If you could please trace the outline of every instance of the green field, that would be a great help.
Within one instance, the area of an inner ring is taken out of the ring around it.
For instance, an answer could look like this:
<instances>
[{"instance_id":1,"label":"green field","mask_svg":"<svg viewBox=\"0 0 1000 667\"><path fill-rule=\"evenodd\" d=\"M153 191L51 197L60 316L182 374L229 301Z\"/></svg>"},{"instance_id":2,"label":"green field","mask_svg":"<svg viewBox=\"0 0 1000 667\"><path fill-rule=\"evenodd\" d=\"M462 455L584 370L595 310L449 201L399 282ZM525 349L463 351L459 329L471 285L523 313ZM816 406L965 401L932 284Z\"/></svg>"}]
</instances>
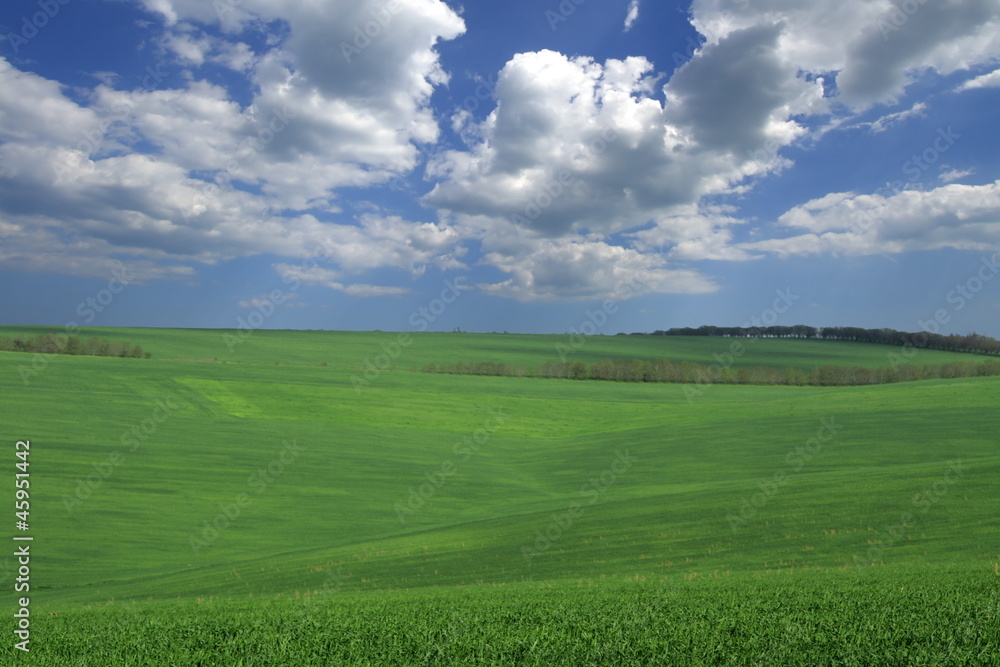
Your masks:
<instances>
[{"instance_id":1,"label":"green field","mask_svg":"<svg viewBox=\"0 0 1000 667\"><path fill-rule=\"evenodd\" d=\"M218 330L88 329L84 334L141 344L151 360L0 353L0 425L11 465L2 486L13 501L14 441L31 439L32 652L15 656L28 664L111 664L139 639L150 665L166 650L165 664L553 664L612 664L615 659L657 664L738 664L891 664L987 664L1000 658L1000 377L939 380L866 387L710 386L693 402L680 385L435 375L409 371L430 363L460 359L534 364L556 359L561 336L418 334L360 391L350 379L401 338L395 333L259 331L229 347ZM824 364L882 367L893 348L852 342L752 340L737 364L808 368ZM587 338L573 359L668 357L708 364L729 342L705 338L615 336ZM938 364L974 356L921 350L910 362ZM0 577L9 591L18 566L10 554L0 561ZM57 332L56 328L0 327L0 335Z\"/></svg>"},{"instance_id":2,"label":"green field","mask_svg":"<svg viewBox=\"0 0 1000 667\"><path fill-rule=\"evenodd\" d=\"M955 361L991 360L995 357L922 349L905 358L900 348L876 344L795 339L737 339L640 335L591 336L580 339L567 335L302 331L298 330L238 332L234 330L87 327L81 334L137 344L158 359L309 366L327 365L331 369L358 371L403 339L398 356L389 359L398 370L421 370L430 363L487 361L534 366L559 360L562 351L568 360L591 363L604 359L646 359L667 358L674 362L715 363L715 355L726 355L734 341L745 348L745 353L734 358L733 367L761 366L807 370L824 365L876 368L904 362L925 365L943 364ZM66 333L63 327L23 326L0 326L0 336L10 336Z\"/></svg>"}]
</instances>

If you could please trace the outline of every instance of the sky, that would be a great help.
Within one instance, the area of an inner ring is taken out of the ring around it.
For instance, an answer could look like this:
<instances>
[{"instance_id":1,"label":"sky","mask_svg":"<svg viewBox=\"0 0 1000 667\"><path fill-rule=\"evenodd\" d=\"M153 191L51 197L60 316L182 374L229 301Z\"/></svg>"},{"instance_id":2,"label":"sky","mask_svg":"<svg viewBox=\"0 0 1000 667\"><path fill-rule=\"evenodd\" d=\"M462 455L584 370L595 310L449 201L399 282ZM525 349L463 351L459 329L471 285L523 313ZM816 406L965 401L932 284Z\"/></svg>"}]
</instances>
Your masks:
<instances>
[{"instance_id":1,"label":"sky","mask_svg":"<svg viewBox=\"0 0 1000 667\"><path fill-rule=\"evenodd\" d=\"M559 333L582 330L607 334L703 325L800 324L1000 335L1000 0L694 0L521 0L459 3L434 0L36 0L2 3L0 22L0 324L364 330Z\"/></svg>"}]
</instances>

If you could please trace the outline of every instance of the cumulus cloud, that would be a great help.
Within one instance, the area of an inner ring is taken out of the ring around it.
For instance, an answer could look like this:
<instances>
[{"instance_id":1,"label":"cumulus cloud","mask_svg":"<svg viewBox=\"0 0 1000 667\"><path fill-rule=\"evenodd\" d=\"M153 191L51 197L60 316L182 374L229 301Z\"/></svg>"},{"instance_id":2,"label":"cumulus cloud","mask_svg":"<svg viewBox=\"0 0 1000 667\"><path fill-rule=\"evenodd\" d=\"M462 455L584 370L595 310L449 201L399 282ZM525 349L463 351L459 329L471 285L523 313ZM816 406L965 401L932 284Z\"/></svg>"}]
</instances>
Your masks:
<instances>
[{"instance_id":1,"label":"cumulus cloud","mask_svg":"<svg viewBox=\"0 0 1000 667\"><path fill-rule=\"evenodd\" d=\"M181 64L199 66L205 62L207 53L212 49L212 41L206 34L198 34L193 26L182 24L174 31L164 36L161 43L162 47L172 53Z\"/></svg>"},{"instance_id":2,"label":"cumulus cloud","mask_svg":"<svg viewBox=\"0 0 1000 667\"><path fill-rule=\"evenodd\" d=\"M958 88L959 91L963 91L984 88L1000 87L1000 68L989 73L978 76L961 84Z\"/></svg>"},{"instance_id":3,"label":"cumulus cloud","mask_svg":"<svg viewBox=\"0 0 1000 667\"><path fill-rule=\"evenodd\" d=\"M204 3L187 0L145 0L146 8L161 15L170 27L165 43L185 65L199 65L209 59L246 72L257 93L244 115L244 127L233 129L232 146L256 139L264 158L253 165L240 165L243 178L262 187L282 209L332 208L337 187L373 185L412 171L421 155L417 145L436 141L440 132L429 101L435 86L448 82L434 47L439 40L453 39L465 31L464 21L441 0L421 0L387 5L376 0L348 3L303 4L279 0L248 0L238 3ZM253 54L245 43L206 37L198 27L216 25L235 34L268 26L268 34L285 36L264 53ZM213 168L223 169L231 156L220 155ZM162 128L171 138L177 134L170 128ZM275 122L283 128L278 133L272 129ZM294 114L294 122L282 122Z\"/></svg>"},{"instance_id":4,"label":"cumulus cloud","mask_svg":"<svg viewBox=\"0 0 1000 667\"><path fill-rule=\"evenodd\" d=\"M746 250L771 252L781 256L819 254L889 254L947 248L984 251L1000 247L1000 181L979 186L952 184L927 191L907 190L887 196L850 193L834 193L791 209L779 218L780 225L807 232L796 236L742 244Z\"/></svg>"},{"instance_id":5,"label":"cumulus cloud","mask_svg":"<svg viewBox=\"0 0 1000 667\"><path fill-rule=\"evenodd\" d=\"M686 130L699 147L743 156L770 142L780 146L789 144L806 131L790 118L797 113L824 111L822 82L805 80L776 54L777 44L784 30L783 24L763 24L731 32L717 43L708 45L676 73L667 86L667 93L675 99L666 118Z\"/></svg>"},{"instance_id":6,"label":"cumulus cloud","mask_svg":"<svg viewBox=\"0 0 1000 667\"><path fill-rule=\"evenodd\" d=\"M390 267L412 276L432 267L450 271L478 261L505 274L503 279L479 286L486 292L524 301L609 297L630 280L646 292L702 293L717 288L711 279L684 263L821 252L886 252L935 247L978 247L996 240L991 201L996 187L953 184L970 172L942 167L943 188L885 196L839 193L792 208L779 222L799 235L750 243L736 242L741 216L716 202L751 190L761 178L792 166L786 152L823 121L828 129L864 126L883 133L928 110L927 101L862 124L860 114L898 99L926 72L944 75L994 64L1000 55L1000 0L957 0L895 4L887 0L822 2L694 0L690 19L705 41L674 72L643 56L598 61L548 50L514 54L495 78L496 107L480 122L468 111L434 108L431 96L450 81L436 48L467 29L459 13L443 1L306 3L287 0L136 0L159 20L158 54L183 75L132 90L119 88L112 72L90 91L67 91L58 83L0 62L0 264L24 267L33 259L72 274L101 273L110 257L126 257L151 278L190 278L196 265L264 253L290 258L309 257L326 244L324 264L298 279L362 297L403 293L407 288L358 283L368 271ZM370 188L417 172L427 154L424 204L438 211L437 222L417 222L379 210L351 219L342 212L345 188ZM997 70L965 81L956 91L1000 85ZM460 144L445 151L439 122L449 123ZM638 19L639 1L627 4L625 31ZM861 229L847 221L859 209L873 220ZM294 264L278 263L274 270L289 276ZM471 262L468 247L482 252Z\"/></svg>"},{"instance_id":7,"label":"cumulus cloud","mask_svg":"<svg viewBox=\"0 0 1000 667\"><path fill-rule=\"evenodd\" d=\"M889 1L849 0L843 3L791 3L786 0L763 0L740 4L725 0L694 0L691 23L705 36L705 42L664 84L653 62L641 57L599 62L549 51L517 54L502 70L496 87L497 109L471 133L468 116L458 119L469 149L440 153L427 171L436 184L423 201L459 219L461 226L484 239L485 261L513 276L491 288L494 292L541 300L559 292L573 298L573 281L590 282L559 261L560 253L590 251L589 257L612 257L608 237L622 233L629 246L618 249L648 261L655 256L675 263L705 259L739 261L762 257L761 252L817 247L809 238L764 242L759 247L734 242L733 228L743 221L703 207L709 196L745 192L762 176L791 166L781 150L808 135L807 118L831 117L827 129L867 126L874 134L884 132L927 111L926 101L866 123L850 124L851 116L878 104L893 102L926 70L946 74L994 60L1000 53L1000 4L994 0L957 0L904 13ZM503 252L487 250L513 229L540 242ZM678 280L676 289L698 291L705 282ZM628 26L638 5L631 3Z\"/></svg>"},{"instance_id":8,"label":"cumulus cloud","mask_svg":"<svg viewBox=\"0 0 1000 667\"><path fill-rule=\"evenodd\" d=\"M1000 44L997 33L1000 28L1000 5L994 0L954 0L950 2L926 2L910 13L905 13L898 6L890 5L874 25L868 28L852 43L843 71L837 78L844 100L857 106L890 99L900 94L922 69L932 68L943 74L948 74L995 55Z\"/></svg>"},{"instance_id":9,"label":"cumulus cloud","mask_svg":"<svg viewBox=\"0 0 1000 667\"><path fill-rule=\"evenodd\" d=\"M536 230L560 233L573 229L612 231L647 221L654 210L689 204L708 192L719 192L751 171L747 153L773 139L787 144L802 130L780 116L800 96L820 96L817 84L796 80L794 71L787 72L758 95L737 84L743 73L733 70L732 55L742 50L727 43L678 73L665 90L668 101L659 100L653 64L642 57L601 63L548 51L518 54L502 69L495 92L500 104L479 128L482 141L467 151L444 152L431 167L430 176L443 178L425 199L429 203L460 213L493 215L508 218L516 214ZM548 198L563 180L572 196ZM739 112L715 111L716 106L741 107ZM544 210L536 212L530 205L540 198ZM748 39L770 39L773 35L754 35Z\"/></svg>"},{"instance_id":10,"label":"cumulus cloud","mask_svg":"<svg viewBox=\"0 0 1000 667\"><path fill-rule=\"evenodd\" d=\"M834 74L842 102L858 110L897 98L915 78L929 68L946 75L979 64L992 62L1000 53L1000 4L995 0L952 0L945 2L894 3L889 0L845 0L837 3L811 2L792 3L787 0L755 0L735 9L731 0L695 0L692 6L692 23L713 44L735 31L757 25L779 22L785 26L774 50L777 57L807 72Z\"/></svg>"},{"instance_id":11,"label":"cumulus cloud","mask_svg":"<svg viewBox=\"0 0 1000 667\"><path fill-rule=\"evenodd\" d=\"M360 217L360 225L325 225L323 236L319 241L324 249L323 255L347 272L358 273L381 267L392 267L405 269L414 274L420 273L425 266L431 265L443 270L468 268L460 259L466 252L459 244L461 240L456 229L439 223L414 223L395 216L382 216L375 214L365 214Z\"/></svg>"},{"instance_id":12,"label":"cumulus cloud","mask_svg":"<svg viewBox=\"0 0 1000 667\"><path fill-rule=\"evenodd\" d=\"M805 79L772 55L781 28L773 25L739 30L701 51L664 85L652 62L639 57L604 62L547 51L523 53L512 58L501 71L495 90L498 106L475 131L468 150L445 151L429 164L428 175L437 182L423 201L457 217L466 231L494 241L502 230L516 229L532 238L581 244L577 249L603 237L653 224L653 231L635 236L636 246L621 251L652 259L655 246L674 260L750 258L744 251L728 247L730 219L692 215L691 208L707 195L737 192L747 177L761 175L784 165L775 148L791 144L805 131L791 116L824 107L822 81ZM536 261L538 254L521 256L491 252L485 261L505 271L516 271L520 277L494 289L526 299L531 289L538 289L537 298L549 298L561 282L532 280L528 274L561 265ZM665 270L649 283L661 291L702 291L709 282L690 271L674 273ZM678 280L672 287L665 281L670 275ZM576 296L566 284L567 299Z\"/></svg>"},{"instance_id":13,"label":"cumulus cloud","mask_svg":"<svg viewBox=\"0 0 1000 667\"><path fill-rule=\"evenodd\" d=\"M162 54L187 70L183 89L166 87L158 67L142 89L116 90L113 75L104 76L102 84L71 99L57 82L19 70L0 58L0 216L8 228L2 262L9 268L18 256L42 257L32 240L50 231L51 254L99 253L94 262L42 263L61 272L95 270L113 253L184 264L184 270L165 268L159 275L190 275L191 263L209 263L266 252L300 258L327 237L345 244L337 256L347 270L364 271L384 264L418 271L427 264L448 268L462 266L455 230L396 218L369 218L338 225L318 220L311 212L338 213L337 188L378 184L412 171L420 158L419 144L437 141L439 129L429 100L434 88L447 82L434 47L439 40L455 38L465 30L463 20L441 0L393 3L391 12L376 0L322 6L271 0L251 0L233 4L166 0L145 0L144 7L161 16L166 29L158 42ZM251 104L239 103L234 92L199 75L212 62L244 74L252 94ZM268 36L259 54L234 36L264 31ZM393 293L391 289L344 284L345 292L361 295Z\"/></svg>"},{"instance_id":14,"label":"cumulus cloud","mask_svg":"<svg viewBox=\"0 0 1000 667\"><path fill-rule=\"evenodd\" d=\"M731 226L744 224L743 220L728 215L728 210L718 207L705 207L691 206L688 211L657 219L655 225L627 235L634 239L634 246L641 251L653 251L665 254L669 259L684 260L716 260L739 261L754 259L754 255L732 244L734 236Z\"/></svg>"},{"instance_id":15,"label":"cumulus cloud","mask_svg":"<svg viewBox=\"0 0 1000 667\"><path fill-rule=\"evenodd\" d=\"M667 268L663 259L600 241L540 239L521 248L500 246L486 255L486 262L511 275L508 279L497 283L478 285L485 293L527 301L622 299L648 293L703 293L715 291L717 287L712 281L692 270Z\"/></svg>"},{"instance_id":16,"label":"cumulus cloud","mask_svg":"<svg viewBox=\"0 0 1000 667\"><path fill-rule=\"evenodd\" d=\"M64 96L62 88L58 83L30 73L21 71L10 65L6 59L0 57L0 138L5 142L32 142L40 140L49 145L73 145L82 140L85 132L92 130L97 123L97 116L94 111L81 107Z\"/></svg>"},{"instance_id":17,"label":"cumulus cloud","mask_svg":"<svg viewBox=\"0 0 1000 667\"><path fill-rule=\"evenodd\" d=\"M483 215L505 220L513 219L546 236L587 229L604 232L635 225L638 207L647 200L665 205L686 199L693 179L662 159L671 148L664 131L662 105L651 97L650 63L641 57L599 65L588 58L571 58L550 50L516 55L502 70L494 93L500 102L478 131L483 140L468 151L451 151L441 154L429 168L429 176L441 179L424 199L427 203L458 214Z\"/></svg>"}]
</instances>

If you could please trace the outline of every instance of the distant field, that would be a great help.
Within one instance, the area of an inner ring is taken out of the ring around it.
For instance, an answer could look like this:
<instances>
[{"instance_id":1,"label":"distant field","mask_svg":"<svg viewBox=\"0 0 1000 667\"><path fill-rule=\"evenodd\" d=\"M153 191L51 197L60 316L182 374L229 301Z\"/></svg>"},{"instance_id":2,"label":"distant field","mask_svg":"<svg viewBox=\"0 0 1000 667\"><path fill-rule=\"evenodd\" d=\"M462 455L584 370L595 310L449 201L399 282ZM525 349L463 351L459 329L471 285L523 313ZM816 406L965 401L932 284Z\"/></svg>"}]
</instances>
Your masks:
<instances>
[{"instance_id":1,"label":"distant field","mask_svg":"<svg viewBox=\"0 0 1000 667\"><path fill-rule=\"evenodd\" d=\"M715 363L717 355L726 355L734 343L742 345L745 353L734 358L732 367L759 366L808 370L822 365L880 367L902 362L923 365L992 359L996 357L931 350L910 351L904 358L900 348L875 344L817 340L785 339L739 339L635 335L577 337L555 335L367 332L263 330L241 335L234 330L86 327L80 335L127 341L140 346L156 358L248 363L318 366L324 363L334 369L359 370L389 349L389 360L400 370L420 370L429 364L459 361L487 361L533 366L560 360L560 352L567 360L591 363L604 359L668 359L675 362ZM8 336L66 332L60 327L22 327L0 326L0 335ZM392 357L393 345L399 345L399 353Z\"/></svg>"},{"instance_id":2,"label":"distant field","mask_svg":"<svg viewBox=\"0 0 1000 667\"><path fill-rule=\"evenodd\" d=\"M941 380L856 388L713 386L692 402L678 386L437 375L401 372L441 358L550 360L559 337L455 334L417 335L396 361L399 371L381 373L359 393L349 378L399 334L259 331L229 353L218 330L93 329L87 333L141 345L155 356L151 360L55 356L25 385L17 371L31 355L0 352L0 433L32 442L33 613L39 614L37 639L61 644L102 633L106 643L148 627L188 647L205 621L206 604L225 604L232 625L199 649L216 658L270 621L244 605L263 600L298 600L311 627L332 623L348 602L369 615L402 594L418 596L385 623L399 623L421 605L464 605L503 586L521 586L511 609L537 609L536 587L556 586L558 605L611 604L608 619L619 622L618 636L653 643L658 624L734 646L743 629L717 638L716 620L751 599L761 589L773 620L792 619L835 660L838 633L823 608L876 614L878 597L860 591L898 591L898 610L876 622L875 636L907 618L944 633L949 617L975 614L968 627L955 624L955 664L974 664L974 650L996 650L1000 577L1000 412L1000 378ZM749 340L743 362L755 365L884 364L886 347L836 342ZM577 353L581 359L667 357L709 362L720 338L590 337ZM690 615L677 619L651 602L663 586L688 586L718 602L701 624ZM489 638L542 664L556 640L509 620L511 634ZM392 629L389 646L433 646L449 631L438 618L417 636ZM436 654L407 653L409 664L438 664L476 648L457 638ZM787 639L762 625L743 639L756 652ZM847 601L810 603L829 580ZM17 564L7 553L0 561L0 583L9 587ZM951 611L934 618L918 600L950 600ZM778 580L807 593L786 609ZM913 362L942 363L963 355L926 351ZM615 607L608 597L623 586L633 606ZM874 643L902 652L901 639L886 635ZM512 613L492 597L483 615ZM580 664L599 664L597 639ZM163 612L165 600L183 605L183 612ZM13 496L13 474L3 480L4 493ZM216 358L234 363L172 361Z\"/></svg>"}]
</instances>

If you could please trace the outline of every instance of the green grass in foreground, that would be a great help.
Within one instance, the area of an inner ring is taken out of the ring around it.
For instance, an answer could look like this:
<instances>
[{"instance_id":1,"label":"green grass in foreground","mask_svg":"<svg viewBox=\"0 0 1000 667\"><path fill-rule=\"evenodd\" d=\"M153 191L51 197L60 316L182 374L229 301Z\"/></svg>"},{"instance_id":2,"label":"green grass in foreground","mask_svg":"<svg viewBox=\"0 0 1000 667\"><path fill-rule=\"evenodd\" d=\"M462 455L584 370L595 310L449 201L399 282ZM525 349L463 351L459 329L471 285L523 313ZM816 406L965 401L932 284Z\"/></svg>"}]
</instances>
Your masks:
<instances>
[{"instance_id":1,"label":"green grass in foreground","mask_svg":"<svg viewBox=\"0 0 1000 667\"><path fill-rule=\"evenodd\" d=\"M1000 377L841 388L713 386L691 402L680 386L383 373L361 393L351 385L352 357L378 353L380 340L328 333L325 345L340 362L324 368L310 361L324 334L257 331L247 342L269 363L216 364L169 361L151 340L159 339L180 358L205 358L208 347L183 354L181 347L218 338L219 333L147 330L150 341L110 331L155 353L151 360L56 356L26 385L17 374L25 355L0 352L0 431L8 441L31 438L33 652L35 664L133 664L113 657L133 650L153 664L336 664L312 656L341 654L349 664L510 663L519 655L529 664L606 664L633 645L653 665L666 649L682 664L972 664L996 648L997 592L1000 585L1000 443ZM521 357L547 354L552 338L469 337ZM0 583L9 587L17 564L8 553L0 559ZM607 338L625 355L636 337ZM622 450L635 459L624 471L613 464ZM857 365L866 346L835 344L861 354L844 362ZM1 492L13 496L13 465ZM249 502L225 520L242 493ZM583 510L566 523L574 502Z\"/></svg>"},{"instance_id":2,"label":"green grass in foreground","mask_svg":"<svg viewBox=\"0 0 1000 667\"><path fill-rule=\"evenodd\" d=\"M985 575L895 572L869 579L848 575L771 574L654 585L648 582L544 585L472 586L434 591L331 595L316 599L150 604L120 603L36 619L35 650L18 662L37 665L198 664L253 665L615 665L988 665L1000 660L1000 592Z\"/></svg>"}]
</instances>

